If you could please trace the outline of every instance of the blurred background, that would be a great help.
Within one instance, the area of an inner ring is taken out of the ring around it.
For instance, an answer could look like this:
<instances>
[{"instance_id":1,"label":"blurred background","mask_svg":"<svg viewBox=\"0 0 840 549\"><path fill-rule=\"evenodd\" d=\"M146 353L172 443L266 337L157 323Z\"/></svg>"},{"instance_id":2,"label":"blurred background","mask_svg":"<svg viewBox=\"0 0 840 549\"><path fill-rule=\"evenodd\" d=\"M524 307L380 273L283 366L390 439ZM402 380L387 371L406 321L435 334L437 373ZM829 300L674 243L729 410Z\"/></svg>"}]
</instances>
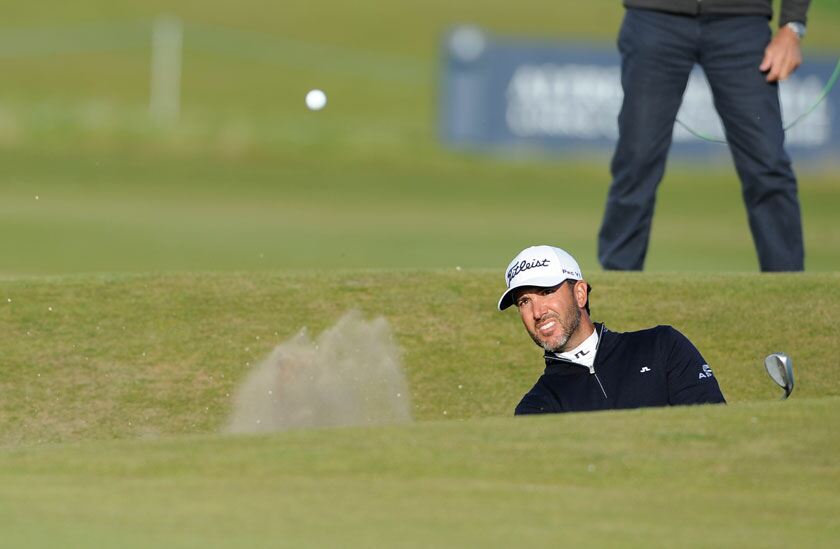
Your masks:
<instances>
[{"instance_id":1,"label":"blurred background","mask_svg":"<svg viewBox=\"0 0 840 549\"><path fill-rule=\"evenodd\" d=\"M3 2L0 47L0 275L141 271L226 271L319 268L502 268L520 247L535 243L554 243L573 251L585 270L596 269L596 235L609 182L609 150L451 148L442 141L441 115L447 33L459 25L473 25L496 37L585 44L611 51L623 12L619 0L562 3L543 0L501 1L322 0L294 1L84 1L28 3ZM757 264L732 163L674 158L661 188L647 266L650 271L757 271ZM797 159L805 226L807 270L840 270L840 230L835 219L840 207L840 174L836 160ZM812 5L804 54L835 59L840 51L840 1L824 0ZM313 87L325 90L329 102L317 113L306 109L303 96Z\"/></svg>"}]
</instances>

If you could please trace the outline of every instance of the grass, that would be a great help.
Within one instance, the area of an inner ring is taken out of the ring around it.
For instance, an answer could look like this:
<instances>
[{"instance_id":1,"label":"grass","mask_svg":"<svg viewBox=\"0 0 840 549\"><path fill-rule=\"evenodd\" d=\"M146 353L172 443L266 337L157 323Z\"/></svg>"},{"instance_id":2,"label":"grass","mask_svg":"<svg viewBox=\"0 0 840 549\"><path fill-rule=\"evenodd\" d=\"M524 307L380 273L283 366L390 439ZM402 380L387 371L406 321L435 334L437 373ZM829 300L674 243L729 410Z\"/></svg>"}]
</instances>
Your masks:
<instances>
[{"instance_id":1,"label":"grass","mask_svg":"<svg viewBox=\"0 0 840 549\"><path fill-rule=\"evenodd\" d=\"M612 42L623 10L612 0L571 7L530 0L513 11L498 2L364 2L347 5L330 0L274 6L253 0L243 3L104 2L89 0L50 8L15 5L4 12L4 40L0 42L0 70L9 77L0 97L0 273L17 275L92 272L238 271L298 268L497 268L520 247L547 240L571 248L589 273L596 267L595 239L609 183L608 159L534 152L518 156L490 156L444 150L438 143L436 126L439 37L455 22L471 21L500 34ZM734 170L727 159L715 167L673 163L661 188L647 268L652 271L756 271L757 265ZM186 25L182 117L174 127L156 127L147 114L150 20L161 12L175 12ZM840 206L836 166L799 165L809 271L838 271L836 212ZM831 3L816 3L806 47L836 49L840 17ZM331 100L326 110L317 114L304 110L302 98L310 87L324 87ZM77 46L86 40L103 44L88 51Z\"/></svg>"},{"instance_id":2,"label":"grass","mask_svg":"<svg viewBox=\"0 0 840 549\"><path fill-rule=\"evenodd\" d=\"M392 326L403 355L417 419L425 420L507 416L543 369L540 351L529 341L514 312L499 313L494 308L503 283L497 270L377 270L264 273L141 275L84 275L0 280L0 346L3 350L0 413L0 446L215 432L226 420L236 383L277 345L307 326L315 335L333 324L346 311L357 308L366 317L384 316ZM769 352L784 351L793 357L797 373L797 398L840 396L840 384L833 374L840 352L833 328L839 321L838 274L773 275L723 274L670 274L652 275L601 273L591 276L593 317L619 332L665 323L674 325L693 340L715 370L730 403L774 399L779 392L766 377L761 361Z\"/></svg>"},{"instance_id":3,"label":"grass","mask_svg":"<svg viewBox=\"0 0 840 549\"><path fill-rule=\"evenodd\" d=\"M0 154L9 183L0 189L0 246L8 252L0 259L0 274L54 274L99 271L267 270L292 268L499 267L523 247L536 242L555 242L572 250L588 273L597 268L595 241L608 183L607 169L582 162L551 164L438 156L411 158L400 152L386 150L378 153L325 152L322 165L284 151L275 157L233 160L140 155L102 157L78 152ZM691 169L675 167L661 189L647 267L652 271L756 271L758 266L735 176L724 169L701 174ZM833 172L813 172L801 178L808 270L833 271L840 267L836 251L840 235L834 219L840 200ZM512 195L513 181L527 182L526 191Z\"/></svg>"},{"instance_id":4,"label":"grass","mask_svg":"<svg viewBox=\"0 0 840 549\"><path fill-rule=\"evenodd\" d=\"M0 271L0 519L3 546L372 546L653 545L830 546L837 539L839 383L836 379L840 232L835 219L840 206L836 167L797 164L804 217L808 274L759 276L734 171L726 161L712 166L672 162L660 192L646 274L601 273L595 258L595 239L609 179L608 159L539 152L491 156L445 150L438 144L435 119L440 37L453 23L472 22L498 34L613 43L622 11L618 1L600 0L572 6L536 0L511 5L497 1L227 2L80 2L5 5L0 51ZM689 335L710 362L731 405L723 407L646 410L513 420L511 410L542 370L540 356L512 313L495 312L503 265L522 247L538 242L556 243L573 251L593 285L593 316L620 332L667 322ZM388 320L401 347L417 423L405 426L297 431L262 437L218 436L230 409L230 395L252 366L305 325L316 335L353 308ZM150 20L164 11L186 22L182 116L175 126L156 126L147 113ZM804 54L835 53L840 45L840 2L814 2ZM794 358L798 388L784 404L760 362L771 351L786 351ZM330 103L322 113L305 112L301 99L313 86L327 89Z\"/></svg>"},{"instance_id":5,"label":"grass","mask_svg":"<svg viewBox=\"0 0 840 549\"><path fill-rule=\"evenodd\" d=\"M403 427L359 428L292 432L266 437L186 437L39 447L0 451L0 523L4 528L4 543L17 547L55 545L77 547L94 545L194 547L269 546L502 546L565 543L578 546L671 547L677 538L684 547L733 546L832 546L838 534L840 471L834 458L840 446L834 425L840 418L840 402L836 397L711 407L597 413L527 419L500 418L459 422L427 422Z\"/></svg>"}]
</instances>

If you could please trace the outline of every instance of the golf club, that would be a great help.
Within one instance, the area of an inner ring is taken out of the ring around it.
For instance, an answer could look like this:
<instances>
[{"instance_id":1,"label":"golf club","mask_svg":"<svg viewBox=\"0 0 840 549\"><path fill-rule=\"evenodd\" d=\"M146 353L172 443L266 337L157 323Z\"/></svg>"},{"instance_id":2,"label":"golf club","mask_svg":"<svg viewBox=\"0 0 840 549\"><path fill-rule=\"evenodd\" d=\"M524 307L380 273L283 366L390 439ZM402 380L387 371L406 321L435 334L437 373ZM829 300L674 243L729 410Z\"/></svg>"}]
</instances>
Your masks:
<instances>
[{"instance_id":1,"label":"golf club","mask_svg":"<svg viewBox=\"0 0 840 549\"><path fill-rule=\"evenodd\" d=\"M783 353L772 353L765 358L764 362L766 370L775 383L784 389L785 393L781 400L787 399L793 390L794 385L794 381L792 359L787 355Z\"/></svg>"}]
</instances>

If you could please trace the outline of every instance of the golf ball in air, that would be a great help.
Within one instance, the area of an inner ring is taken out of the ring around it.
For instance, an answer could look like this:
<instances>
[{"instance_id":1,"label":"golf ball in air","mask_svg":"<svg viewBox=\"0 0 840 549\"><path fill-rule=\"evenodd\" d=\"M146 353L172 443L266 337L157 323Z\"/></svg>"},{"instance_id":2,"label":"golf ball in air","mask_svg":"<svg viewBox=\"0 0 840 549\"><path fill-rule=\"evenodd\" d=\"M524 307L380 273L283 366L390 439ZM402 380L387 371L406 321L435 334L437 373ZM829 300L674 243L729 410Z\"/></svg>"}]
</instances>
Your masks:
<instances>
[{"instance_id":1,"label":"golf ball in air","mask_svg":"<svg viewBox=\"0 0 840 549\"><path fill-rule=\"evenodd\" d=\"M307 93L305 100L307 107L311 110L315 111L320 110L326 105L327 99L326 95L322 90L318 89L313 89Z\"/></svg>"}]
</instances>

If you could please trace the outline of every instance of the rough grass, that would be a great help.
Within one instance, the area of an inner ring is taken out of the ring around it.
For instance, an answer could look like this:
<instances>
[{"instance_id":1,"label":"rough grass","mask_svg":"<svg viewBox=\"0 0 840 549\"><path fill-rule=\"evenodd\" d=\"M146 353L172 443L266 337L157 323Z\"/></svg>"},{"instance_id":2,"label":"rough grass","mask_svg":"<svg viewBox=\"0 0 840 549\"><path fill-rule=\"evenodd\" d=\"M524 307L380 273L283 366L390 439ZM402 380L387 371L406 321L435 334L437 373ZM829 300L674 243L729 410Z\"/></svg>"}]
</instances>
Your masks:
<instances>
[{"instance_id":1,"label":"rough grass","mask_svg":"<svg viewBox=\"0 0 840 549\"><path fill-rule=\"evenodd\" d=\"M346 311L357 308L367 317L383 316L391 324L403 357L417 420L450 419L508 415L542 370L540 351L530 342L514 312L498 313L494 306L503 284L499 271L453 269L428 271L385 270L266 273L153 275L96 275L0 280L0 347L4 350L0 368L0 445L214 432L225 422L236 383L277 345L307 326L314 336L333 324ZM674 325L694 341L713 367L730 402L776 399L780 393L763 371L762 359L771 352L782 351L792 355L797 373L796 398L840 396L840 383L835 375L840 354L834 328L840 321L840 298L837 274L770 275L746 274L667 274L653 275L598 273L591 275L593 316L618 332L664 323Z\"/></svg>"}]
</instances>

